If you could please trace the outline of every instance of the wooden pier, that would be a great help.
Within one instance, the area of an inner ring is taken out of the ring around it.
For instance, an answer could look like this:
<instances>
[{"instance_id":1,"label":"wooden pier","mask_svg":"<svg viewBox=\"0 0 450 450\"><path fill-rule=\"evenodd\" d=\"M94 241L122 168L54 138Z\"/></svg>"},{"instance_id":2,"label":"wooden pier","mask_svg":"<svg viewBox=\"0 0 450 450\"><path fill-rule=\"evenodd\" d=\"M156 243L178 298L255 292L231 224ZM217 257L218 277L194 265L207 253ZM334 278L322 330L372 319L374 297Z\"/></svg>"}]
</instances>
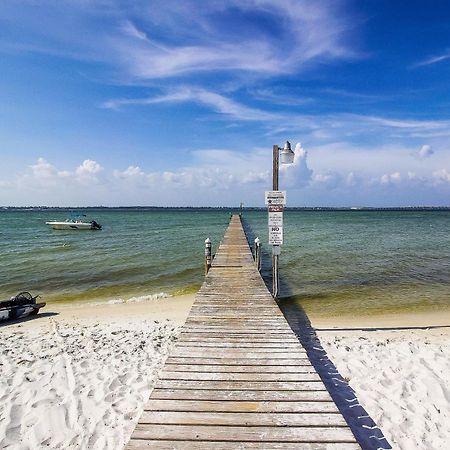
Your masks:
<instances>
[{"instance_id":1,"label":"wooden pier","mask_svg":"<svg viewBox=\"0 0 450 450\"><path fill-rule=\"evenodd\" d=\"M177 343L163 369L127 446L127 450L148 449L240 449L250 448L273 449L310 449L347 450L360 449L352 433L311 364L304 350L265 285L255 265L239 216L233 216L204 283L199 291Z\"/></svg>"}]
</instances>

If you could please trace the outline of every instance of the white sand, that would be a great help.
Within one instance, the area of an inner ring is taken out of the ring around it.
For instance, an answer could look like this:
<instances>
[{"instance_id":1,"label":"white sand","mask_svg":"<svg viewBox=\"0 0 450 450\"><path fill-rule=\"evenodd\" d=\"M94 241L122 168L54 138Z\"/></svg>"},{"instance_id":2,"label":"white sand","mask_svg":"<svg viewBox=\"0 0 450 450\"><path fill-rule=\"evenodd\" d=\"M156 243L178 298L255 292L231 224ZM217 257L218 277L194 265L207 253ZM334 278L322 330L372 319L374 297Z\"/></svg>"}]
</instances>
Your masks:
<instances>
[{"instance_id":1,"label":"white sand","mask_svg":"<svg viewBox=\"0 0 450 450\"><path fill-rule=\"evenodd\" d=\"M348 380L351 387L355 390L359 402L379 426L393 448L406 450L417 449L429 450L450 448L450 334L447 328L427 330L375 331L318 332L318 336L324 348L342 376Z\"/></svg>"},{"instance_id":2,"label":"white sand","mask_svg":"<svg viewBox=\"0 0 450 450\"><path fill-rule=\"evenodd\" d=\"M42 312L56 311L58 315L42 317L17 324L0 327L0 448L15 449L122 449L137 422L157 375L177 334L177 327L184 322L193 300L193 295L129 304L87 306L47 306ZM430 315L388 316L383 318L333 320L332 325L341 329L317 332L323 346L342 375L348 378L361 403L379 426L395 449L447 449L450 439L450 329L378 331L346 330L348 326L391 326L450 325L449 314ZM311 321L317 329L330 328L330 323L319 319Z\"/></svg>"},{"instance_id":3,"label":"white sand","mask_svg":"<svg viewBox=\"0 0 450 450\"><path fill-rule=\"evenodd\" d=\"M160 299L149 303L73 307L48 305L43 311L58 311L58 316L41 317L17 324L0 327L0 449L123 449L141 413L157 374L164 361L177 333L177 327L184 321L192 302L192 297Z\"/></svg>"}]
</instances>

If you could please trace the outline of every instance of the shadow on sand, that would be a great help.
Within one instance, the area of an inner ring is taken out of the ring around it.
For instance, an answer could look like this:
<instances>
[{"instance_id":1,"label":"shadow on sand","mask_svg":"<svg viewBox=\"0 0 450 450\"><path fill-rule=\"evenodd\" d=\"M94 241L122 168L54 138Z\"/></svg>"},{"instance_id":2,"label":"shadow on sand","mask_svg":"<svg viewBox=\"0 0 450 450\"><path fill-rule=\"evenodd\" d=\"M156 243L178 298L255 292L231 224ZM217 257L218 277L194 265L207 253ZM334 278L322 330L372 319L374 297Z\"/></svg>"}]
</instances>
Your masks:
<instances>
[{"instance_id":1,"label":"shadow on sand","mask_svg":"<svg viewBox=\"0 0 450 450\"><path fill-rule=\"evenodd\" d=\"M305 349L313 366L321 378L330 395L352 431L363 450L393 449L382 432L367 412L359 403L355 392L341 375L334 364L328 357L321 344L318 336L303 308L293 300L285 301L281 298L278 302L279 306L290 326ZM270 292L272 288L271 271L271 256L267 248L262 247L262 275L266 285ZM280 292L287 297L292 297L293 293L280 272ZM254 241L255 236L250 226L243 216L244 231L251 246ZM334 328L329 331L336 331Z\"/></svg>"},{"instance_id":2,"label":"shadow on sand","mask_svg":"<svg viewBox=\"0 0 450 450\"><path fill-rule=\"evenodd\" d=\"M359 403L355 392L342 376L323 348L319 338L308 317L300 305L292 300L288 301L281 299L278 304L290 326L305 349L312 364L324 383L333 400L344 417L361 447L368 450L387 449L392 448L383 434L369 414ZM334 328L329 331L336 331Z\"/></svg>"},{"instance_id":3,"label":"shadow on sand","mask_svg":"<svg viewBox=\"0 0 450 450\"><path fill-rule=\"evenodd\" d=\"M25 322L37 320L48 317L51 317L59 314L60 313L50 312L43 312L36 315L33 315L18 319L11 320L7 320L0 322L0 328L5 327L12 325L24 323Z\"/></svg>"}]
</instances>

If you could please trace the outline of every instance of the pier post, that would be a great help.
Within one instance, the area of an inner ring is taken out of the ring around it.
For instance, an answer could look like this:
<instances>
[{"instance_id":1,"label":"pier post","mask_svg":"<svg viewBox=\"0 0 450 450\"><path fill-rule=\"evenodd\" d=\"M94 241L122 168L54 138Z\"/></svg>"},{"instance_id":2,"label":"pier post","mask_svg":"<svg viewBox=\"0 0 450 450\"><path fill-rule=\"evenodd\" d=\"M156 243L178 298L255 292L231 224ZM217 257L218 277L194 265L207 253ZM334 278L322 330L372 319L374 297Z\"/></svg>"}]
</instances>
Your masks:
<instances>
[{"instance_id":1,"label":"pier post","mask_svg":"<svg viewBox=\"0 0 450 450\"><path fill-rule=\"evenodd\" d=\"M261 270L261 243L259 238L258 237L254 240L255 246L255 263L258 271L260 272Z\"/></svg>"},{"instance_id":2,"label":"pier post","mask_svg":"<svg viewBox=\"0 0 450 450\"><path fill-rule=\"evenodd\" d=\"M283 237L282 214L281 217L281 224L272 224L272 227L269 225L269 241L272 245L272 294L275 299L278 297L279 289L279 256L281 252L281 245L283 242ZM273 172L272 193L268 192L267 194L280 194L279 189L279 172L280 156L279 152L281 151L281 164L292 164L295 158L295 154L292 150L289 141L286 141L283 150L277 145L273 145ZM274 196L270 201L267 195L266 203L269 207L269 223L270 225L270 206L277 205L281 209L272 210L272 212L283 212L285 201L285 195L281 192L281 196Z\"/></svg>"},{"instance_id":3,"label":"pier post","mask_svg":"<svg viewBox=\"0 0 450 450\"><path fill-rule=\"evenodd\" d=\"M278 266L280 250L281 250L279 245L272 245L272 294L274 298L278 298L278 287L279 275ZM272 187L273 191L279 191L279 152L280 148L276 145L273 145L273 172L272 170L273 180Z\"/></svg>"},{"instance_id":4,"label":"pier post","mask_svg":"<svg viewBox=\"0 0 450 450\"><path fill-rule=\"evenodd\" d=\"M207 238L205 241L205 276L206 276L211 266L212 258L211 242L210 238Z\"/></svg>"}]
</instances>

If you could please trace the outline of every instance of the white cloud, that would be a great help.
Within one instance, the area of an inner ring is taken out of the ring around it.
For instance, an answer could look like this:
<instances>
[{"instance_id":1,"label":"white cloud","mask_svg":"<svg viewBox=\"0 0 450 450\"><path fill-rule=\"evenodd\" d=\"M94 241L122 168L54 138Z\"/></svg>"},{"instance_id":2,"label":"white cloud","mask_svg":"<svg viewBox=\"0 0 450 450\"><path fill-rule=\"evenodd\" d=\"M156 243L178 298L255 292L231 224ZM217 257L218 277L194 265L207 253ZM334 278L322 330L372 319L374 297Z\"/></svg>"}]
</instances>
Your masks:
<instances>
[{"instance_id":1,"label":"white cloud","mask_svg":"<svg viewBox=\"0 0 450 450\"><path fill-rule=\"evenodd\" d=\"M401 182L402 180L401 174L398 172L394 172L394 173L382 175L379 180L380 183L385 185L392 184L397 184Z\"/></svg>"},{"instance_id":2,"label":"white cloud","mask_svg":"<svg viewBox=\"0 0 450 450\"><path fill-rule=\"evenodd\" d=\"M88 159L83 161L81 165L75 170L76 174L80 177L94 177L102 171L104 169L97 162L93 160Z\"/></svg>"},{"instance_id":3,"label":"white cloud","mask_svg":"<svg viewBox=\"0 0 450 450\"><path fill-rule=\"evenodd\" d=\"M145 174L141 169L139 166L136 166L130 165L127 169L123 171L115 170L113 172L113 176L117 178L130 178L141 177L145 175Z\"/></svg>"},{"instance_id":4,"label":"white cloud","mask_svg":"<svg viewBox=\"0 0 450 450\"><path fill-rule=\"evenodd\" d=\"M63 170L59 170L53 165L46 161L44 158L40 157L35 164L29 166L31 170L31 174L25 174L25 178L30 177L32 178L32 182L34 186L41 186L46 187L50 186L53 188L65 179L71 176L70 172ZM13 185L12 181L10 184Z\"/></svg>"},{"instance_id":5,"label":"white cloud","mask_svg":"<svg viewBox=\"0 0 450 450\"><path fill-rule=\"evenodd\" d=\"M51 164L47 162L44 158L40 157L35 164L30 166L34 177L38 179L47 179L60 176L61 172L60 172Z\"/></svg>"},{"instance_id":6,"label":"white cloud","mask_svg":"<svg viewBox=\"0 0 450 450\"><path fill-rule=\"evenodd\" d=\"M153 171L131 164L126 169L104 170L98 162L89 159L82 162L78 167L61 170L41 157L24 172L19 181L15 178L0 180L0 204L10 204L15 197L17 204L85 205L170 205L174 206L193 205L231 205L238 199L248 205L263 205L263 192L271 187L271 149L256 148L239 152L222 149L209 149L193 152L191 164L178 170ZM434 157L420 160L408 149L356 149L343 145L330 148L313 148L308 152L298 143L295 149L295 161L293 165L281 167L280 188L290 190L290 206L296 206L309 202L318 205L332 205L355 204L364 205L413 204L426 198L439 199L442 205L450 192L450 158L446 160L442 151Z\"/></svg>"},{"instance_id":7,"label":"white cloud","mask_svg":"<svg viewBox=\"0 0 450 450\"><path fill-rule=\"evenodd\" d=\"M294 151L295 155L294 157L294 161L292 165L280 165L280 170L284 175L284 181L287 187L299 187L304 186L308 184L312 178L313 171L308 167L308 152L302 147L301 143L297 143Z\"/></svg>"},{"instance_id":8,"label":"white cloud","mask_svg":"<svg viewBox=\"0 0 450 450\"><path fill-rule=\"evenodd\" d=\"M342 177L337 173L332 171L327 172L314 174L312 178L312 184L318 187L329 189L334 189L341 185L342 181Z\"/></svg>"},{"instance_id":9,"label":"white cloud","mask_svg":"<svg viewBox=\"0 0 450 450\"><path fill-rule=\"evenodd\" d=\"M432 175L436 183L449 183L450 185L450 172L446 169L440 169L440 170L433 172L433 174Z\"/></svg>"},{"instance_id":10,"label":"white cloud","mask_svg":"<svg viewBox=\"0 0 450 450\"><path fill-rule=\"evenodd\" d=\"M431 145L423 145L418 152L418 155L420 159L421 159L427 158L434 154L434 152Z\"/></svg>"}]
</instances>

